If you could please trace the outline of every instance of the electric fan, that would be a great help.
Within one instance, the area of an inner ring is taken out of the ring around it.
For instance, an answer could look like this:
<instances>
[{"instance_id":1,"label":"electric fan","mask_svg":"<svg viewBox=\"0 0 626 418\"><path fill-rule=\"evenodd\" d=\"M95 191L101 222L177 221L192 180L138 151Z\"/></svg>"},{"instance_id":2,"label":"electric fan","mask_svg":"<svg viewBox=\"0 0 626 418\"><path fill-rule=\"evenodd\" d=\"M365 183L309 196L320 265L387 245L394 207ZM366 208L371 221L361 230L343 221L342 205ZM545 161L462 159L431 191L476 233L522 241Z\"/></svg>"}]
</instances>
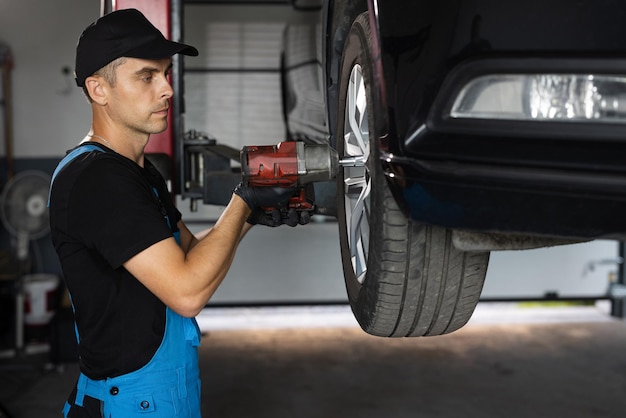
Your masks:
<instances>
[{"instance_id":1,"label":"electric fan","mask_svg":"<svg viewBox=\"0 0 626 418\"><path fill-rule=\"evenodd\" d=\"M30 241L45 236L49 230L49 214L47 203L51 177L43 172L30 170L18 173L7 182L0 196L0 218L5 228L14 238L16 256L19 267L15 292L15 306L16 310L15 319L16 324L15 331L15 347L18 354L24 346L24 276L30 272L30 260L29 253Z\"/></svg>"}]
</instances>

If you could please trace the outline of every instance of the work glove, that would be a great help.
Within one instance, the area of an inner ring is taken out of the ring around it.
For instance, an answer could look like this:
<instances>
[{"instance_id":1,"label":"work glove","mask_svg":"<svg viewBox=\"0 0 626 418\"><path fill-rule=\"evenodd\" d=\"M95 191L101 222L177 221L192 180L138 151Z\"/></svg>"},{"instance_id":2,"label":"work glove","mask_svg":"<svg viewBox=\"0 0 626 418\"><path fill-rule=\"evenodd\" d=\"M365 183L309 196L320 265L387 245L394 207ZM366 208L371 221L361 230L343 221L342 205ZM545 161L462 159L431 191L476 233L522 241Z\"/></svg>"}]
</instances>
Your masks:
<instances>
[{"instance_id":1,"label":"work glove","mask_svg":"<svg viewBox=\"0 0 626 418\"><path fill-rule=\"evenodd\" d=\"M277 227L284 224L294 228L297 224L304 225L309 223L312 215L306 211L300 211L300 212L293 208L289 208L286 212L275 208L270 211L267 211L261 208L255 208L247 220L247 222L253 225L257 224L272 227Z\"/></svg>"},{"instance_id":2,"label":"work glove","mask_svg":"<svg viewBox=\"0 0 626 418\"><path fill-rule=\"evenodd\" d=\"M255 187L247 186L240 182L235 188L233 192L241 198L248 206L253 211L258 208L268 207L280 209L288 206L289 200L296 192L298 188L265 187Z\"/></svg>"}]
</instances>

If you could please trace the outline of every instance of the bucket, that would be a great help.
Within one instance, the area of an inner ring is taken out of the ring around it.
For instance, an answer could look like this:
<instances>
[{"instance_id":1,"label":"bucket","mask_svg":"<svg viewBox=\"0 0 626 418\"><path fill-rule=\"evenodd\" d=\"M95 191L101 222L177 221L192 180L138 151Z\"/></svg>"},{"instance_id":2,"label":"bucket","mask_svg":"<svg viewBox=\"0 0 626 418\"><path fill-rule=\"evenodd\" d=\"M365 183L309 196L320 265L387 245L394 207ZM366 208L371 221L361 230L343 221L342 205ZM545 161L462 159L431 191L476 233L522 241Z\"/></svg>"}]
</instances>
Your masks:
<instances>
[{"instance_id":1,"label":"bucket","mask_svg":"<svg viewBox=\"0 0 626 418\"><path fill-rule=\"evenodd\" d=\"M36 274L24 276L23 280L24 298L25 303L24 312L24 324L27 326L44 326L49 324L53 316L58 303L58 294L60 281L58 276L50 274Z\"/></svg>"}]
</instances>

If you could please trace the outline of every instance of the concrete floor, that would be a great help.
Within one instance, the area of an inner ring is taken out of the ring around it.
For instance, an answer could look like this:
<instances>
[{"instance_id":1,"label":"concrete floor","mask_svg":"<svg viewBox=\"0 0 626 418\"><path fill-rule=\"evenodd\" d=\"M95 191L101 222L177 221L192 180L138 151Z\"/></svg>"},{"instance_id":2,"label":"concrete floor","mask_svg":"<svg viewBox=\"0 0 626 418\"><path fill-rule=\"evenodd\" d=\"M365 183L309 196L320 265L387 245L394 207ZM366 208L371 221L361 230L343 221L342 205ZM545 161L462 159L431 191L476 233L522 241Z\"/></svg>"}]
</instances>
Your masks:
<instances>
[{"instance_id":1,"label":"concrete floor","mask_svg":"<svg viewBox=\"0 0 626 418\"><path fill-rule=\"evenodd\" d=\"M383 339L366 335L354 324L347 307L228 310L211 309L198 319L206 334L200 350L203 381L203 411L205 417L333 418L337 417L384 418L423 417L575 417L623 417L626 413L626 322L609 318L604 308L595 307L535 309L520 309L512 305L480 304L470 323L460 331L448 336L413 339ZM69 364L57 369L49 369L34 356L25 367L13 359L0 362L0 400L15 418L44 418L61 416L58 412L77 375L76 364ZM313 324L326 324L323 329Z\"/></svg>"}]
</instances>

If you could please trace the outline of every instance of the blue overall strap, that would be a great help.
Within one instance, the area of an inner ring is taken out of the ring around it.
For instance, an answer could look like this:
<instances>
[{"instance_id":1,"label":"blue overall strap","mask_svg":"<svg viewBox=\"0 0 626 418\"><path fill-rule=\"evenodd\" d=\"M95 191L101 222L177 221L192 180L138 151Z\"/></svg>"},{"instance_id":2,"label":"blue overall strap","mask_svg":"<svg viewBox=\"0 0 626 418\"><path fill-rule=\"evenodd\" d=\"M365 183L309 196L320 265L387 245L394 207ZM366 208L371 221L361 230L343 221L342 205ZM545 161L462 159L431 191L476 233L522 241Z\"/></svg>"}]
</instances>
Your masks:
<instances>
[{"instance_id":1,"label":"blue overall strap","mask_svg":"<svg viewBox=\"0 0 626 418\"><path fill-rule=\"evenodd\" d=\"M96 151L105 152L102 148L92 144L86 144L88 145L83 145L76 148L66 155L59 163L54 172L51 180L48 201L47 206L50 207L50 197L53 183L55 178L58 174L68 164L78 156L87 152ZM74 323L74 326L77 343L80 344L80 338L78 330L76 323ZM74 305L71 299L71 295L69 295L72 308L74 312Z\"/></svg>"},{"instance_id":2,"label":"blue overall strap","mask_svg":"<svg viewBox=\"0 0 626 418\"><path fill-rule=\"evenodd\" d=\"M83 145L76 148L66 155L60 162L53 173L51 180L48 201L47 207L51 206L50 205L50 196L53 182L60 171L68 164L78 156L87 152L96 151L105 152L105 150L98 146L93 144L86 144L88 145Z\"/></svg>"}]
</instances>

